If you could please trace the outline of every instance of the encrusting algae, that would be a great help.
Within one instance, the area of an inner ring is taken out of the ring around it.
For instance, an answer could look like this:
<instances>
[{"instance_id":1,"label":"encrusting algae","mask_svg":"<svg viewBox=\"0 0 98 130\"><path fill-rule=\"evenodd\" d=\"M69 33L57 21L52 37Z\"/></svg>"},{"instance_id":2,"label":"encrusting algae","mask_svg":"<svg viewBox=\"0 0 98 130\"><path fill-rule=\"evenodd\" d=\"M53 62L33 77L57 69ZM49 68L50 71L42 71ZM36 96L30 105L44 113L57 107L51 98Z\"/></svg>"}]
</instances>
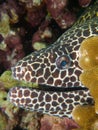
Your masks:
<instances>
[{"instance_id":1,"label":"encrusting algae","mask_svg":"<svg viewBox=\"0 0 98 130\"><path fill-rule=\"evenodd\" d=\"M13 86L17 85L18 86L22 86L20 85L24 86L28 85L28 87L37 87L37 85L30 83L27 82L27 83L23 81L22 82L17 80L13 79L11 72L12 71L5 71L0 77L0 130L14 130L12 129L17 128L18 130L17 126L24 129L31 130L37 130L39 126L38 121L40 117L41 116L37 117L37 114L32 112L31 114L31 112L23 111L17 107L16 107L11 103L7 100L7 95L9 94L7 94L10 88ZM20 118L21 116L21 120Z\"/></svg>"},{"instance_id":2,"label":"encrusting algae","mask_svg":"<svg viewBox=\"0 0 98 130\"><path fill-rule=\"evenodd\" d=\"M83 69L83 73L80 76L80 80L90 91L91 96L93 97L95 102L94 105L94 106L89 105L85 106L78 106L74 109L73 114L73 116L74 120L82 127L78 130L98 130L98 36L95 36L91 37L83 41L80 47L80 51L79 64L82 69Z\"/></svg>"},{"instance_id":3,"label":"encrusting algae","mask_svg":"<svg viewBox=\"0 0 98 130\"><path fill-rule=\"evenodd\" d=\"M1 86L6 89L9 89L13 86L26 86L34 88L37 88L38 86L37 84L30 82L20 81L13 79L12 74L12 72L10 71L5 71L0 77L0 86Z\"/></svg>"}]
</instances>

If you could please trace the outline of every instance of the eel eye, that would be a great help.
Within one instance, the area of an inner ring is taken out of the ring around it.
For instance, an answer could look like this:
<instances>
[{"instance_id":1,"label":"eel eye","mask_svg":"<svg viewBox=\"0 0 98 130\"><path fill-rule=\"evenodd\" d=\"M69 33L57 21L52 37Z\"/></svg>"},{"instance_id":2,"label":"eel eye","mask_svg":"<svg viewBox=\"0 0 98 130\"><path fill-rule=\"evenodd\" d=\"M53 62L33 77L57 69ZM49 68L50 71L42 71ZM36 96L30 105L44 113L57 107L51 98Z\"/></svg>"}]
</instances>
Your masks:
<instances>
[{"instance_id":1,"label":"eel eye","mask_svg":"<svg viewBox=\"0 0 98 130\"><path fill-rule=\"evenodd\" d=\"M61 69L68 69L70 65L70 61L69 56L65 55L60 56L58 59L57 57L56 63L58 68Z\"/></svg>"}]
</instances>

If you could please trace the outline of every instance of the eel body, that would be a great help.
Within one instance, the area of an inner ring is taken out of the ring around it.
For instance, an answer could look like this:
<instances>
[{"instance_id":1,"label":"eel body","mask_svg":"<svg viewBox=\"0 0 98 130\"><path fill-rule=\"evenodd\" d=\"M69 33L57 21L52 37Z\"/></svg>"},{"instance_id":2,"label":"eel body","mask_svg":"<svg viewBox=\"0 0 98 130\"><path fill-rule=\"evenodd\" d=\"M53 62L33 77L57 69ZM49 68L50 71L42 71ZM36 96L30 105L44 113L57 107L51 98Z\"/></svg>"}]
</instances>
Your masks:
<instances>
[{"instance_id":1,"label":"eel body","mask_svg":"<svg viewBox=\"0 0 98 130\"><path fill-rule=\"evenodd\" d=\"M93 99L90 94L89 90L84 86L83 86L79 80L79 77L82 72L82 70L79 66L78 62L79 56L79 49L81 42L85 39L89 37L98 35L98 9L97 4L98 6L98 0L93 6L88 8L87 10L72 27L63 34L54 44L49 47L45 49L43 49L37 52L35 52L24 58L16 64L17 65L12 68L12 73L14 78L18 80L24 80L28 82L34 82L44 86L45 90L43 89L31 89L27 87L15 87L10 90L8 94L8 99L17 106L21 107L28 110L40 112L48 114L56 115L61 117L66 116L70 118L72 117L72 111L75 107L77 105L91 104L93 103Z\"/></svg>"}]
</instances>

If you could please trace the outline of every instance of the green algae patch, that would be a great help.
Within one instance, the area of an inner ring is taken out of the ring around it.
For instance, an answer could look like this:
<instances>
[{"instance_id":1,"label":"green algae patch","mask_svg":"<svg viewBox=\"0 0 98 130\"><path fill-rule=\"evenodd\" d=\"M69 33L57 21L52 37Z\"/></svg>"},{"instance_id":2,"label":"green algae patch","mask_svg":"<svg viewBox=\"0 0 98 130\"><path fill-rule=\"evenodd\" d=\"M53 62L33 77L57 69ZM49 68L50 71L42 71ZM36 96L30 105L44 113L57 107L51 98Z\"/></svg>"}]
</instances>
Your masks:
<instances>
[{"instance_id":1,"label":"green algae patch","mask_svg":"<svg viewBox=\"0 0 98 130\"><path fill-rule=\"evenodd\" d=\"M16 86L30 87L33 88L38 88L38 85L34 83L30 82L21 81L19 80L15 80L12 76L12 72L10 71L6 71L1 75L0 80L0 87L2 88L9 89Z\"/></svg>"},{"instance_id":2,"label":"green algae patch","mask_svg":"<svg viewBox=\"0 0 98 130\"><path fill-rule=\"evenodd\" d=\"M0 130L4 130L8 129L12 130L18 123L19 121L19 117L20 109L11 103L9 101L8 96L8 92L10 88L17 86L33 87L36 88L37 86L38 85L34 84L28 82L16 80L12 77L12 72L10 71L6 71L1 75L0 80L0 111L1 109L0 114Z\"/></svg>"},{"instance_id":3,"label":"green algae patch","mask_svg":"<svg viewBox=\"0 0 98 130\"><path fill-rule=\"evenodd\" d=\"M0 112L0 130L6 130L7 128L7 120L5 116Z\"/></svg>"},{"instance_id":4,"label":"green algae patch","mask_svg":"<svg viewBox=\"0 0 98 130\"><path fill-rule=\"evenodd\" d=\"M0 89L0 111L1 109L0 114L0 130L6 130L6 129L10 130L8 129L12 130L14 126L16 126L17 121L16 116L17 112L18 114L19 108L16 107L11 103L7 100L7 91L1 89L3 88L0 88Z\"/></svg>"},{"instance_id":5,"label":"green algae patch","mask_svg":"<svg viewBox=\"0 0 98 130\"><path fill-rule=\"evenodd\" d=\"M9 17L6 13L2 13L1 15L0 28L0 33L4 35L4 36L8 34L10 30Z\"/></svg>"}]
</instances>

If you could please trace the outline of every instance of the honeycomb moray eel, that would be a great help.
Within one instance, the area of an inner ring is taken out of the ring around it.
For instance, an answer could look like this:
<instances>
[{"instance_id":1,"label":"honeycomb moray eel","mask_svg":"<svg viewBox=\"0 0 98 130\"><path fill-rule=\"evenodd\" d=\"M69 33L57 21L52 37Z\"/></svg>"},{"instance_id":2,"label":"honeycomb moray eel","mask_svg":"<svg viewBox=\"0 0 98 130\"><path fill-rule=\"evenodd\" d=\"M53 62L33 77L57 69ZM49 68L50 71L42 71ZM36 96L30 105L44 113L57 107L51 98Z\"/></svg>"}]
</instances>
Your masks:
<instances>
[{"instance_id":1,"label":"honeycomb moray eel","mask_svg":"<svg viewBox=\"0 0 98 130\"><path fill-rule=\"evenodd\" d=\"M12 74L15 79L20 80L24 80L28 82L33 82L37 83L42 86L43 86L43 88L37 89L31 89L27 87L22 87L20 86L14 87L9 91L8 96L8 100L18 106L22 108L47 114L54 115L62 117L66 116L70 118L72 118L72 112L76 105L92 104L95 102L94 101L88 89L84 86L82 84L79 80L79 77L83 70L79 67L78 61L79 55L79 48L83 40L88 38L89 37L98 35L98 1L96 1L93 5L86 10L86 11L73 26L62 35L54 44L47 48L31 54L24 58L16 64L17 65L12 68Z\"/></svg>"}]
</instances>

